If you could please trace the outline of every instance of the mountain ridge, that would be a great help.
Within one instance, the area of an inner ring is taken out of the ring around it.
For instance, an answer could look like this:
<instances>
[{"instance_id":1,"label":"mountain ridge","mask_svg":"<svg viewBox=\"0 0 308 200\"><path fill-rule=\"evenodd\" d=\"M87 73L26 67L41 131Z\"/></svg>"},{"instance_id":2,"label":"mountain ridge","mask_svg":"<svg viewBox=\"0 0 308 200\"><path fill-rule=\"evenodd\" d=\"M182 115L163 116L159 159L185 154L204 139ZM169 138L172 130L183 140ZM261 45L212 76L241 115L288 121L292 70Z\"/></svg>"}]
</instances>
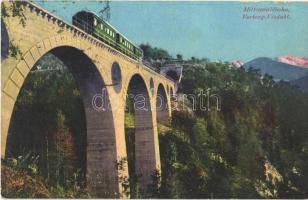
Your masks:
<instances>
[{"instance_id":1,"label":"mountain ridge","mask_svg":"<svg viewBox=\"0 0 308 200\"><path fill-rule=\"evenodd\" d=\"M308 68L302 66L294 65L289 64L282 62L266 57L259 57L243 64L243 67L246 69L252 68L256 69L260 69L261 73L263 74L267 74L271 75L276 79L289 81L299 79L303 77L308 76Z\"/></svg>"},{"instance_id":2,"label":"mountain ridge","mask_svg":"<svg viewBox=\"0 0 308 200\"><path fill-rule=\"evenodd\" d=\"M308 76L307 76L294 80L290 81L291 84L294 85L298 86L301 90L308 92Z\"/></svg>"}]
</instances>

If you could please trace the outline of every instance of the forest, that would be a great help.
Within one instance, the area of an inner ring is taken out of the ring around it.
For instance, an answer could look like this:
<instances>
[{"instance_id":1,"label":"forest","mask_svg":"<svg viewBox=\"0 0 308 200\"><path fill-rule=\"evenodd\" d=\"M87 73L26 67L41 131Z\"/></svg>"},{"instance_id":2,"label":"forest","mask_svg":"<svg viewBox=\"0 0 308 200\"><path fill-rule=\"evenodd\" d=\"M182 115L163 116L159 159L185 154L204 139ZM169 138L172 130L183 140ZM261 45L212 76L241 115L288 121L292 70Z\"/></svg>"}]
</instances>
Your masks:
<instances>
[{"instance_id":1,"label":"forest","mask_svg":"<svg viewBox=\"0 0 308 200\"><path fill-rule=\"evenodd\" d=\"M193 110L190 98L179 99L178 104L185 100L185 106L174 110L169 125L159 125L159 142L162 171L153 175L153 181L145 195L138 192L138 179L132 174L129 184L131 188L129 195L134 198L308 198L308 94L284 81L275 82L270 75L261 75L260 71L251 69L235 68L227 62L215 62L205 58L195 58L185 59L180 55L176 55L177 59L184 63L183 76L179 93L197 95L209 89L220 98L221 109L217 110L214 104L206 110L201 110L199 105ZM70 73L62 62L51 54L47 54L38 61L29 74L17 99L9 131L8 150L1 166L2 188L1 192L4 197L23 198L95 198L95 194L87 188L85 183L86 163L86 121L79 89ZM141 44L145 59L151 62L174 58L166 50L152 47L148 44ZM125 118L125 128L127 149L132 149L134 145L134 116L128 111ZM128 153L128 162L133 163L134 156ZM133 164L129 170L133 170Z\"/></svg>"}]
</instances>

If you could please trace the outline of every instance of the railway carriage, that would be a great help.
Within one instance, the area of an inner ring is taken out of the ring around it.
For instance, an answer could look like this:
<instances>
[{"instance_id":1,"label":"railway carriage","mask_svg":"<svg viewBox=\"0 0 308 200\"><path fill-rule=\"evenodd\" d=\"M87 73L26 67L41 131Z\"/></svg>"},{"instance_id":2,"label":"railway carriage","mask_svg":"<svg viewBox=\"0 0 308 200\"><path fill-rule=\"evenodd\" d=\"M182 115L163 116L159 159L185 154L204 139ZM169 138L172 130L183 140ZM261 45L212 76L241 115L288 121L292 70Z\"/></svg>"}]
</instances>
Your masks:
<instances>
[{"instance_id":1,"label":"railway carriage","mask_svg":"<svg viewBox=\"0 0 308 200\"><path fill-rule=\"evenodd\" d=\"M94 13L89 11L80 11L73 16L73 24L81 29L97 38L102 41L115 48L121 52L132 58L137 60L141 60L143 56L143 53L141 49L134 45L114 28L108 23L103 20Z\"/></svg>"}]
</instances>

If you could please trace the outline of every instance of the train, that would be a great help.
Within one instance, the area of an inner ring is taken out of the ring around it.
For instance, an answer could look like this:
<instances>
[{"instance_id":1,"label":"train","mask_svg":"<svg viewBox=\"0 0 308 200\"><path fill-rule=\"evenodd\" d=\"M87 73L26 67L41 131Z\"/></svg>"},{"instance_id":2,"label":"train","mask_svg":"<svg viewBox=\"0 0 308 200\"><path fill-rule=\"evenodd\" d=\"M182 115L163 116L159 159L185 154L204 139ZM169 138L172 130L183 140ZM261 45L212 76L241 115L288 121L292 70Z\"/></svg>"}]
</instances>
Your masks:
<instances>
[{"instance_id":1,"label":"train","mask_svg":"<svg viewBox=\"0 0 308 200\"><path fill-rule=\"evenodd\" d=\"M113 27L107 22L102 19L94 13L86 10L83 10L78 12L72 17L72 21L73 25L81 29L87 33L93 35L93 36L121 52L130 57L136 60L141 61L143 57L143 50L136 46L131 42L123 35Z\"/></svg>"}]
</instances>

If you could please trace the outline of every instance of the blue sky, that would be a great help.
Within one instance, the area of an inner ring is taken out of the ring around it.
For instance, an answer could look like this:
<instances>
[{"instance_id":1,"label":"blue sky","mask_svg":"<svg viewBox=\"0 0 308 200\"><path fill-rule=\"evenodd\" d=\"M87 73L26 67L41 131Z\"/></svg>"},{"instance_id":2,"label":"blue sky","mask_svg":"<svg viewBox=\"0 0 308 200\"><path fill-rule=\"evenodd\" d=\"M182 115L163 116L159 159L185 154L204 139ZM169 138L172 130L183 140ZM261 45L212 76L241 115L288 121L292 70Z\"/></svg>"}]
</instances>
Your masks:
<instances>
[{"instance_id":1,"label":"blue sky","mask_svg":"<svg viewBox=\"0 0 308 200\"><path fill-rule=\"evenodd\" d=\"M110 23L135 44L146 43L165 49L173 55L181 54L186 58L193 56L201 58L204 57L213 60L219 60L228 61L238 60L248 61L259 56L273 57L284 55L291 55L308 57L308 2L287 3L261 2L257 3L229 2L150 2L131 1L129 2L113 1L110 3L111 9L111 18ZM39 5L67 21L71 23L71 18L73 14L82 9L88 9L98 13L104 4L94 1L76 1L75 3L62 1L36 1ZM290 17L288 20L242 20L243 10L245 6L256 7L260 8L283 7L288 8Z\"/></svg>"}]
</instances>

